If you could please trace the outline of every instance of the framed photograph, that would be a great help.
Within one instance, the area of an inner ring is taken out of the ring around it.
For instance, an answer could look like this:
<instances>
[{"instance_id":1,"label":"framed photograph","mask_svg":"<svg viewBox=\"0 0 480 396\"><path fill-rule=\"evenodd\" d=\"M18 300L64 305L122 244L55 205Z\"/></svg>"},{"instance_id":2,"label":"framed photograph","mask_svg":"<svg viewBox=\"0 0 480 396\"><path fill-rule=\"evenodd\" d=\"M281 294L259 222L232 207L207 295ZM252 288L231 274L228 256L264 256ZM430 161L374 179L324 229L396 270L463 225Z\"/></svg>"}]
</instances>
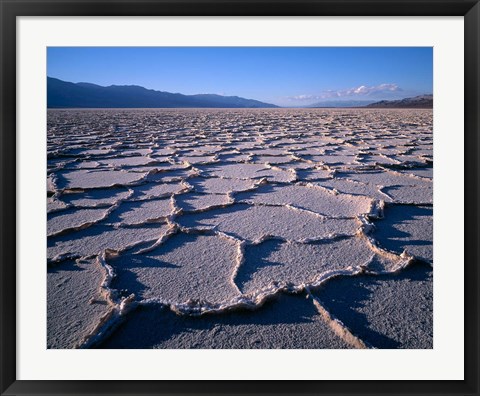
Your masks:
<instances>
[{"instance_id":1,"label":"framed photograph","mask_svg":"<svg viewBox=\"0 0 480 396\"><path fill-rule=\"evenodd\" d=\"M136 2L39 1L19 2L1 0L1 142L1 246L1 394L201 394L478 394L478 210L479 6L477 1L394 1Z\"/></svg>"}]
</instances>

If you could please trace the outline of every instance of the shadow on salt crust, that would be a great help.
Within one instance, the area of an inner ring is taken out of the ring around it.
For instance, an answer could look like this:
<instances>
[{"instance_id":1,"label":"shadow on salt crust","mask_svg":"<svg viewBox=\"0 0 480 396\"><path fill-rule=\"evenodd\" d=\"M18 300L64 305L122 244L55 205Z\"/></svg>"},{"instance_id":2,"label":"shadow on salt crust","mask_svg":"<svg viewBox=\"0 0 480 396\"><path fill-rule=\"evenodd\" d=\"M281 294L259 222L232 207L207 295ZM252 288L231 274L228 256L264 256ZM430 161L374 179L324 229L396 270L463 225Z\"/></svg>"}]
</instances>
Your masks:
<instances>
[{"instance_id":1,"label":"shadow on salt crust","mask_svg":"<svg viewBox=\"0 0 480 396\"><path fill-rule=\"evenodd\" d=\"M206 315L196 318L179 316L166 309L150 306L142 307L131 313L126 320L100 347L105 348L154 348L175 349L190 348L213 349L217 348L240 349L292 348L315 349L343 349L351 347L338 337L334 333L322 319L312 302L312 298L306 299L305 293L298 296L282 295L277 299L268 302L257 311L239 311L217 315Z\"/></svg>"},{"instance_id":2,"label":"shadow on salt crust","mask_svg":"<svg viewBox=\"0 0 480 396\"><path fill-rule=\"evenodd\" d=\"M375 222L375 231L373 235L378 241L381 246L390 251L400 254L405 250L416 258L424 261L433 264L433 224L432 207L423 206L401 205L393 205L385 207L384 218Z\"/></svg>"},{"instance_id":3,"label":"shadow on salt crust","mask_svg":"<svg viewBox=\"0 0 480 396\"><path fill-rule=\"evenodd\" d=\"M332 280L313 293L330 313L340 320L349 328L352 333L374 347L390 349L396 348L417 349L429 349L433 347L433 300L432 269L425 265L419 264L411 267L399 274L368 276L340 277Z\"/></svg>"}]
</instances>

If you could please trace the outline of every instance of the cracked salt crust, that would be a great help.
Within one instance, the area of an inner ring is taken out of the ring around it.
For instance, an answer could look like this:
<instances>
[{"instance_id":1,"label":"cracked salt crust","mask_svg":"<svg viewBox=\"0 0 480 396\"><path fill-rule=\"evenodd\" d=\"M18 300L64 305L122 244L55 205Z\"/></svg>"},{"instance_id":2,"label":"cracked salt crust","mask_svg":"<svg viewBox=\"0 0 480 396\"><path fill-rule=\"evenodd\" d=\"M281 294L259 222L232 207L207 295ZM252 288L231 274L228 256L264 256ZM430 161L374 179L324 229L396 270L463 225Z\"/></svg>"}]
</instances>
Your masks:
<instances>
[{"instance_id":1,"label":"cracked salt crust","mask_svg":"<svg viewBox=\"0 0 480 396\"><path fill-rule=\"evenodd\" d=\"M235 280L241 290L246 293L262 288L272 282L285 282L297 285L314 283L315 279L325 273L346 270L357 271L361 268L367 268L374 260L381 264L384 271L388 272L393 268L397 268L400 259L394 256L373 253L366 239L359 237L353 237L315 243L302 243L286 242L278 240L268 240L259 244L246 247L244 263L239 270ZM377 265L376 270L380 270Z\"/></svg>"},{"instance_id":2,"label":"cracked salt crust","mask_svg":"<svg viewBox=\"0 0 480 396\"><path fill-rule=\"evenodd\" d=\"M432 112L428 110L325 110L319 109L237 110L167 110L48 111L48 263L61 272L78 259L81 264L96 262L108 276L80 277L80 273L65 271L61 276L91 294L98 288L111 308L108 315L93 314L91 309L82 310L93 319L76 323L65 294L52 294L57 274L49 270L49 299L58 298L49 320L52 326L50 348L109 344L105 336L125 317L135 323L136 307L149 322L161 310L168 310L158 320L170 330L163 334L156 328L142 330L151 336L145 347L287 347L303 348L311 344L287 336L292 331L306 331L319 348L364 347L375 346L370 334L345 325L323 302L321 286L340 275L353 280L361 274L403 273L405 267L416 259L432 264ZM207 315L201 322L209 329L216 320L207 312L215 312L226 318L229 312L254 309L264 326L270 311L262 308L271 298L293 322L272 325L262 338L261 326L237 319L228 320L213 332L200 327L188 336L181 326L189 315ZM312 326L304 326L288 312L292 300L281 294L306 292L311 299L297 309L311 309ZM430 347L427 310L414 315L421 337L415 344L407 340L406 324L401 327L401 345ZM207 336L224 332L231 335L217 338L218 343L202 342L198 335L206 331ZM124 345L129 334L113 332L111 345ZM229 329L233 325L247 326L245 336L235 338ZM74 327L73 336L62 344L58 335ZM421 295L432 284L428 277L418 285ZM380 322L367 313L373 329L382 329ZM71 297L79 303L84 298L75 291Z\"/></svg>"}]
</instances>

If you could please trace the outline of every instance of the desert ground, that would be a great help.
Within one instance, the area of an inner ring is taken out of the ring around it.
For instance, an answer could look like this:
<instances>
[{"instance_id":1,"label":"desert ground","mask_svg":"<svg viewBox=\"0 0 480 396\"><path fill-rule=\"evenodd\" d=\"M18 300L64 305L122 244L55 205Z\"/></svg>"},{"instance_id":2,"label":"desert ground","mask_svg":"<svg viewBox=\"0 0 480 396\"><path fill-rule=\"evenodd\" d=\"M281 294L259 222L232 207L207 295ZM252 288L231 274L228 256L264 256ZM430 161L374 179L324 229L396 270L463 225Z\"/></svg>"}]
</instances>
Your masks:
<instances>
[{"instance_id":1,"label":"desert ground","mask_svg":"<svg viewBox=\"0 0 480 396\"><path fill-rule=\"evenodd\" d=\"M385 109L89 109L83 110L48 110L47 149L47 348L302 348L315 349L366 348L433 348L433 110Z\"/></svg>"}]
</instances>

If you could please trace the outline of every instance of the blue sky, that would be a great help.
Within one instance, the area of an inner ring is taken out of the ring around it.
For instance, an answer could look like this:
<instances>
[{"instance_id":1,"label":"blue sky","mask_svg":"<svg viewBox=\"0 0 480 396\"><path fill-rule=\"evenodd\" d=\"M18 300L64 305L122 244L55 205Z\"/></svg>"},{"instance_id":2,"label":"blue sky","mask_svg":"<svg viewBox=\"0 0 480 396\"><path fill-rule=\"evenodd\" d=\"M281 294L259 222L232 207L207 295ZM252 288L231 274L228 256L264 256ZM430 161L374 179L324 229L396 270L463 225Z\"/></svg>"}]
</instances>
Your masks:
<instances>
[{"instance_id":1,"label":"blue sky","mask_svg":"<svg viewBox=\"0 0 480 396\"><path fill-rule=\"evenodd\" d=\"M433 49L429 47L49 47L47 51L47 72L48 76L71 82L89 82L105 86L112 85L139 85L150 89L187 94L210 93L245 97L285 106L300 106L332 100L371 100L395 99L433 92Z\"/></svg>"}]
</instances>

